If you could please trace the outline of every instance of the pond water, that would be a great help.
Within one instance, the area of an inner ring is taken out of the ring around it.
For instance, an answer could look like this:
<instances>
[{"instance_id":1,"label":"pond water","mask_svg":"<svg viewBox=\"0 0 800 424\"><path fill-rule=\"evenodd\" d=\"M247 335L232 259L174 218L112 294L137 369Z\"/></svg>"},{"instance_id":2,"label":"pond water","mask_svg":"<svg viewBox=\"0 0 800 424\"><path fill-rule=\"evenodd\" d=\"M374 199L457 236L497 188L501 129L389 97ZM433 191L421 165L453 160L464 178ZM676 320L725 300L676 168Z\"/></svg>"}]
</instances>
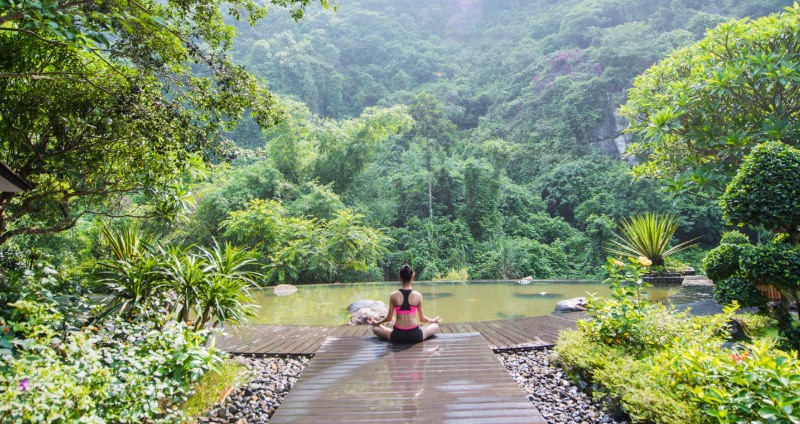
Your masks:
<instances>
[{"instance_id":1,"label":"pond water","mask_svg":"<svg viewBox=\"0 0 800 424\"><path fill-rule=\"evenodd\" d=\"M609 295L608 285L595 281L564 281L542 280L524 284L514 281L426 282L414 282L413 287L424 295L424 313L429 317L441 316L444 321L449 323L492 320L548 315L553 313L555 304L559 301L592 293L602 296ZM320 285L299 285L296 293L286 296L275 296L270 288L256 292L254 297L260 306L257 317L252 319L252 323L265 324L321 325L344 325L350 316L347 310L348 305L358 300L378 300L388 303L388 295L399 287L398 283L381 283L334 284ZM653 299L664 298L674 293L675 289L655 288L648 289Z\"/></svg>"}]
</instances>

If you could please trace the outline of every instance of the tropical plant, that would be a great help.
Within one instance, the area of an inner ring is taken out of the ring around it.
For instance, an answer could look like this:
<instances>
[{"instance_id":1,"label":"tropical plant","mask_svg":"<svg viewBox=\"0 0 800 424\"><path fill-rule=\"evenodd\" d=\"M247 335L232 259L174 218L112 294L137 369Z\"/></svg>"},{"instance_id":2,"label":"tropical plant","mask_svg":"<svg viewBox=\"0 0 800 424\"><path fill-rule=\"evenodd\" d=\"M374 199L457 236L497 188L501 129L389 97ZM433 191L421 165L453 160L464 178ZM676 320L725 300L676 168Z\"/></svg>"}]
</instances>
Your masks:
<instances>
[{"instance_id":1,"label":"tropical plant","mask_svg":"<svg viewBox=\"0 0 800 424\"><path fill-rule=\"evenodd\" d=\"M143 234L138 226L130 225L115 228L104 224L100 229L104 243L109 249L111 257L97 263L97 272L100 276L99 283L105 284L112 298L106 304L101 317L115 311L131 317L142 312L147 313L157 302L153 296L163 281L160 271L161 261L159 257L153 254L152 238Z\"/></svg>"},{"instance_id":2,"label":"tropical plant","mask_svg":"<svg viewBox=\"0 0 800 424\"><path fill-rule=\"evenodd\" d=\"M164 287L173 290L177 296L177 303L174 308L177 312L176 319L184 322L189 320L191 310L196 307L199 293L208 282L207 275L212 268L202 256L191 254L186 250L177 246L170 246L160 252L165 258L164 268L160 271L165 277Z\"/></svg>"},{"instance_id":3,"label":"tropical plant","mask_svg":"<svg viewBox=\"0 0 800 424\"><path fill-rule=\"evenodd\" d=\"M626 104L620 108L620 113L631 121L627 131L637 135L639 142L628 147L628 154L642 158L642 162L632 169L635 176L659 179L673 194L689 193L715 199L722 193L743 159L754 147L763 142L776 140L795 145L798 141L798 115L795 108L800 100L800 92L794 89L800 80L800 57L796 40L800 25L800 6L796 3L783 12L752 20L747 18L723 23L707 33L706 38L691 46L678 50L649 69L635 80Z\"/></svg>"},{"instance_id":4,"label":"tropical plant","mask_svg":"<svg viewBox=\"0 0 800 424\"><path fill-rule=\"evenodd\" d=\"M145 256L132 260L109 260L98 263L99 273L102 278L97 281L106 285L112 298L106 305L103 316L115 311L130 317L143 312L147 314L157 303L156 293L163 284L163 276L160 271L161 262L159 257L146 252Z\"/></svg>"},{"instance_id":5,"label":"tropical plant","mask_svg":"<svg viewBox=\"0 0 800 424\"><path fill-rule=\"evenodd\" d=\"M127 261L142 257L147 251L152 248L153 237L143 233L137 225L133 224L128 224L116 228L109 225L101 225L100 232L106 245L115 259L120 260Z\"/></svg>"},{"instance_id":6,"label":"tropical plant","mask_svg":"<svg viewBox=\"0 0 800 424\"><path fill-rule=\"evenodd\" d=\"M255 316L258 305L254 304L250 290L252 286L243 280L229 277L223 274L213 273L207 278L205 282L197 287L195 291L196 301L195 305L197 316L194 327L197 331L213 320L213 328L226 324L239 325L249 323L249 317Z\"/></svg>"},{"instance_id":7,"label":"tropical plant","mask_svg":"<svg viewBox=\"0 0 800 424\"><path fill-rule=\"evenodd\" d=\"M695 239L684 242L667 249L670 239L678 228L679 222L670 214L659 215L655 212L648 212L642 215L636 215L628 220L623 219L620 224L622 235L617 235L617 240L610 241L615 247L607 248L609 252L623 256L646 257L651 261L653 266L664 265L664 258L675 253L686 249L691 246Z\"/></svg>"},{"instance_id":8,"label":"tropical plant","mask_svg":"<svg viewBox=\"0 0 800 424\"><path fill-rule=\"evenodd\" d=\"M194 329L202 328L213 319L215 327L226 323L237 325L247 323L249 317L255 316L256 305L252 303L253 299L250 289L258 287L256 280L261 277L260 273L246 269L253 266L255 261L252 253L232 246L227 242L222 246L215 241L214 247L208 250L200 248L202 255L210 265L206 277L204 284L198 285L195 294L197 298L196 305L197 318Z\"/></svg>"}]
</instances>

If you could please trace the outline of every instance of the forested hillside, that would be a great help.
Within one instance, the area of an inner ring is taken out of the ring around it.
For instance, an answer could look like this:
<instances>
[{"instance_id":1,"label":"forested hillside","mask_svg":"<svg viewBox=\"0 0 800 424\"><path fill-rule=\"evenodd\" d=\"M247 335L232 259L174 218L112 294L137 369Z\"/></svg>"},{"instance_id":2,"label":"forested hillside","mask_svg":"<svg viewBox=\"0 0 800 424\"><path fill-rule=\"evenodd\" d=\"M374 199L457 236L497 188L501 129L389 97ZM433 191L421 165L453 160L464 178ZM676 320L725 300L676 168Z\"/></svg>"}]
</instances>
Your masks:
<instances>
[{"instance_id":1,"label":"forested hillside","mask_svg":"<svg viewBox=\"0 0 800 424\"><path fill-rule=\"evenodd\" d=\"M345 184L312 173L287 175L295 183L311 180L326 184L347 207L357 207L371 226L384 227L392 238L385 268L388 276L400 262L411 262L422 269L422 278L432 278L452 270L468 269L471 278L578 277L593 275L606 253L601 249L620 219L648 210L676 212L682 220L679 239L703 236L701 243L714 246L722 229L717 204L703 200L673 202L647 181L631 182L625 161L618 160L627 140L619 133L626 123L614 115L634 77L676 48L699 40L709 28L735 17L758 16L779 11L790 1L687 1L657 2L620 0L614 1L491 1L403 2L355 1L340 4L337 12L313 10L298 26L285 16L253 28L241 26L234 53L236 60L267 79L270 89L303 102L314 116L344 120L360 114L364 108L408 104L414 127L388 139L367 164L344 168L353 181ZM254 148L266 146L273 164L281 170L278 143L285 143L245 125L232 135L240 146Z\"/></svg>"},{"instance_id":2,"label":"forested hillside","mask_svg":"<svg viewBox=\"0 0 800 424\"><path fill-rule=\"evenodd\" d=\"M191 198L197 208L179 221L146 223L172 241L207 244L214 240L229 240L258 251L270 282L306 282L392 278L400 263L413 263L421 280L442 277L497 278L584 278L598 275L607 253L604 248L621 219L647 211L671 212L680 218L679 241L701 236L700 245L715 246L723 229L718 204L706 199L670 199L651 181L633 181L627 170L634 158L620 158L628 141L620 132L627 124L615 114L634 78L672 50L699 40L711 26L735 18L780 12L791 1L735 0L650 2L641 0L499 1L400 1L358 0L338 2L338 10L309 9L298 23L279 8L270 9L270 17L254 27L238 21L232 59L265 80L284 111L282 124L262 131L253 120L246 120L228 134L238 146L230 151L230 163L192 181ZM83 234L91 235L93 224L85 222Z\"/></svg>"}]
</instances>

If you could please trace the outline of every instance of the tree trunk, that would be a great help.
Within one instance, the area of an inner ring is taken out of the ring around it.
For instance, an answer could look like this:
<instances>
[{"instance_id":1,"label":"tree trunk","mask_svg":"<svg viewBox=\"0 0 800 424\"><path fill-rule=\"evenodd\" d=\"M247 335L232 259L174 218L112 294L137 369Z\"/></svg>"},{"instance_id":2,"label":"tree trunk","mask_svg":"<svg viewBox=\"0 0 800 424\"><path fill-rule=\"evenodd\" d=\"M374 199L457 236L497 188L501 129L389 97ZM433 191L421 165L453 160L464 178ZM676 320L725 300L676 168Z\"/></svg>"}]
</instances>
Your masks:
<instances>
[{"instance_id":1,"label":"tree trunk","mask_svg":"<svg viewBox=\"0 0 800 424\"><path fill-rule=\"evenodd\" d=\"M429 218L431 219L433 218L432 203L432 173L430 169L429 168L428 176L429 176L428 180L428 185L429 207Z\"/></svg>"}]
</instances>

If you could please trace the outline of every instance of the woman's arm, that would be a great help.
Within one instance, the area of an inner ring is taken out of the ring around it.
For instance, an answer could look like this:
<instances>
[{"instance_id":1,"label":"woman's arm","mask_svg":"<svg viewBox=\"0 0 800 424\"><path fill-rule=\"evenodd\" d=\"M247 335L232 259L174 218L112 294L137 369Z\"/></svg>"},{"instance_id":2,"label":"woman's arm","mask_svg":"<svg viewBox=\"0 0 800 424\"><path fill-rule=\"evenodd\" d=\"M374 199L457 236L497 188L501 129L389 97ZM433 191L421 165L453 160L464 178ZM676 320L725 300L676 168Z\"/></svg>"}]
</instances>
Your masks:
<instances>
[{"instance_id":1,"label":"woman's arm","mask_svg":"<svg viewBox=\"0 0 800 424\"><path fill-rule=\"evenodd\" d=\"M420 322L425 323L437 323L441 322L441 318L438 316L432 319L425 316L423 310L423 304L421 294L420 297L420 301L418 307L417 305L417 309L419 320Z\"/></svg>"},{"instance_id":2,"label":"woman's arm","mask_svg":"<svg viewBox=\"0 0 800 424\"><path fill-rule=\"evenodd\" d=\"M372 325L380 325L393 321L394 317L394 311L395 311L393 303L392 296L391 295L389 301L390 299L387 316L383 319L383 320L375 322L373 318L368 319L368 323Z\"/></svg>"}]
</instances>

